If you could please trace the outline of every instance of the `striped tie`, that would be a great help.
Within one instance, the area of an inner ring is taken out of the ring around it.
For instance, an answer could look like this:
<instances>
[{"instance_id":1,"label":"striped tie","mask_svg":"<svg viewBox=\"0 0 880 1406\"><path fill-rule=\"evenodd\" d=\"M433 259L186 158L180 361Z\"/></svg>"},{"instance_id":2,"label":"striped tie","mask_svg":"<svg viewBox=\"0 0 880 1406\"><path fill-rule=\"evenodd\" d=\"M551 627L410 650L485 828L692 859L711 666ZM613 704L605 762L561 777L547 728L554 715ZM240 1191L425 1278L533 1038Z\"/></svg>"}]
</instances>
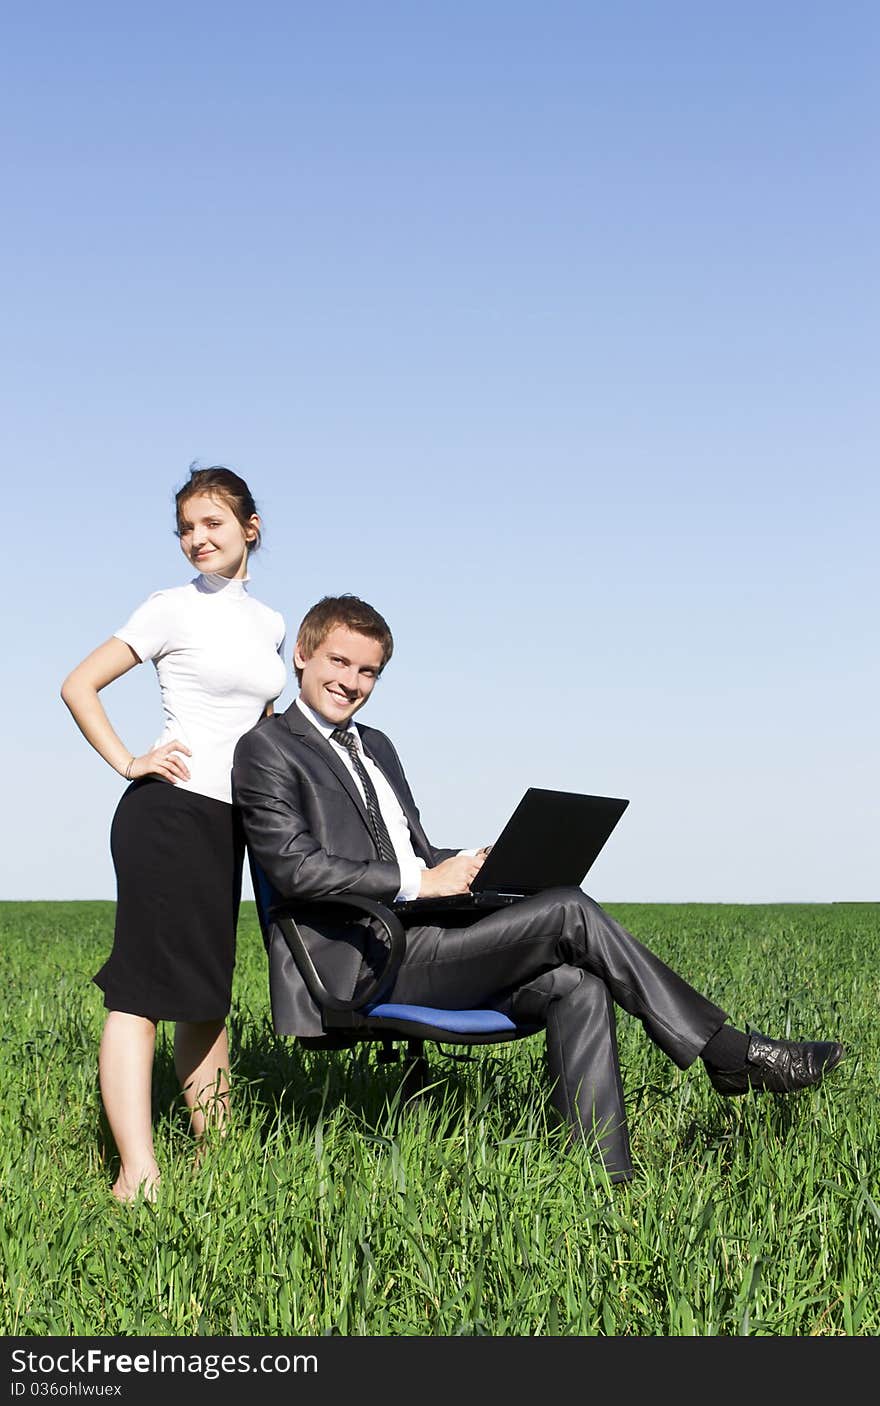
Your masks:
<instances>
[{"instance_id":1,"label":"striped tie","mask_svg":"<svg viewBox=\"0 0 880 1406\"><path fill-rule=\"evenodd\" d=\"M356 737L351 730L335 729L331 734L331 739L346 749L349 754L356 773L362 784L366 808L371 827L380 856L383 860L396 862L396 854L383 818L374 785L361 759Z\"/></svg>"}]
</instances>

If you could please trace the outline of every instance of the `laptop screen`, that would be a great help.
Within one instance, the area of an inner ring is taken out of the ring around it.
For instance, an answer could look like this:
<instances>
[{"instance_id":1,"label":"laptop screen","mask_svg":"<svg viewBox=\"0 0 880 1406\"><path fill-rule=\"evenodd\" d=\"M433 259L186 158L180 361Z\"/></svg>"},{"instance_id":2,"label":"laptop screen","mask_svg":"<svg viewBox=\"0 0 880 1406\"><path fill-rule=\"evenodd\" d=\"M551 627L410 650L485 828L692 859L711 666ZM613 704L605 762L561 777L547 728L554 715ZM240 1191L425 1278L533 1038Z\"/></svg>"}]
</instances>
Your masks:
<instances>
[{"instance_id":1,"label":"laptop screen","mask_svg":"<svg viewBox=\"0 0 880 1406\"><path fill-rule=\"evenodd\" d=\"M578 886L594 863L629 802L625 799L533 788L528 788L489 853L471 886L471 892L532 893L556 886Z\"/></svg>"}]
</instances>

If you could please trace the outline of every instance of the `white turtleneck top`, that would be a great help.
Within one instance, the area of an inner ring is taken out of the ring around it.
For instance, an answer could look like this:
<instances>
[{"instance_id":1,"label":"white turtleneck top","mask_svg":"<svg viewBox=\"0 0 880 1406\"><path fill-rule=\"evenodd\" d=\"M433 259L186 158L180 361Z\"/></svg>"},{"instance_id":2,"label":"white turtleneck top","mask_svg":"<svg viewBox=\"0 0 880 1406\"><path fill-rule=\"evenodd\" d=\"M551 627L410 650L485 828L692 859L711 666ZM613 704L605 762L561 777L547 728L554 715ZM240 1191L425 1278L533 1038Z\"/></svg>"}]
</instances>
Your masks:
<instances>
[{"instance_id":1,"label":"white turtleneck top","mask_svg":"<svg viewBox=\"0 0 880 1406\"><path fill-rule=\"evenodd\" d=\"M114 634L132 648L142 662L151 659L157 670L165 722L153 748L175 738L189 746L193 755L184 759L190 771L190 780L175 783L182 789L231 803L231 774L233 750L238 739L258 721L268 703L278 698L288 680L284 657L285 623L281 614L248 595L245 581L204 573L183 586L154 592Z\"/></svg>"}]
</instances>

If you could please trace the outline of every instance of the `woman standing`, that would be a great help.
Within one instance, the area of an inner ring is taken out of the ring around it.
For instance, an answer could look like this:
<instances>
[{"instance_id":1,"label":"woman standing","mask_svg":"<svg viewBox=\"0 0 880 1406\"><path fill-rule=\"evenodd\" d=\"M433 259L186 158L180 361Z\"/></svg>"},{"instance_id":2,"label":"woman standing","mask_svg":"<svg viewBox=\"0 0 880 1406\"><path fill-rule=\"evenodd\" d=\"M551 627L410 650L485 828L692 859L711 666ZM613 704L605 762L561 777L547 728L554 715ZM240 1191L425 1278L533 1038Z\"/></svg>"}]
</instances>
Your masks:
<instances>
[{"instance_id":1,"label":"woman standing","mask_svg":"<svg viewBox=\"0 0 880 1406\"><path fill-rule=\"evenodd\" d=\"M113 1192L121 1200L154 1195L159 1176L152 1139L151 1089L157 1022L175 1021L174 1057L196 1140L224 1120L228 1109L228 1047L225 1021L230 1005L244 848L241 825L231 800L231 757L238 738L269 712L286 683L283 617L247 593L249 554L260 546L260 519L246 482L220 466L193 470L176 497L177 533L183 553L200 574L186 585L156 592L135 610L128 622L69 673L61 694L82 733L103 759L130 782L117 807L110 835L117 885L115 936L111 956L93 979L103 991L107 1015L100 1045L99 1072L103 1103L121 1160ZM156 665L165 720L164 730L148 752L135 757L117 736L98 697L103 688L148 658Z\"/></svg>"}]
</instances>

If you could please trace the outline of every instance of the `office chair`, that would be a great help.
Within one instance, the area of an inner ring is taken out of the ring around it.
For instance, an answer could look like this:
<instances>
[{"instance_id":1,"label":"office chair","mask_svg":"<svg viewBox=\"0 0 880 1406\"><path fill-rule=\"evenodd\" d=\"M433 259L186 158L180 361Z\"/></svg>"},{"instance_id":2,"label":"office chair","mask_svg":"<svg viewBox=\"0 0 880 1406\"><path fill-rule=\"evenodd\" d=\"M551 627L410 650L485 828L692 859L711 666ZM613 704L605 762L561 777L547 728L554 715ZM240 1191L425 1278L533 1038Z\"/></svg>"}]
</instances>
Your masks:
<instances>
[{"instance_id":1,"label":"office chair","mask_svg":"<svg viewBox=\"0 0 880 1406\"><path fill-rule=\"evenodd\" d=\"M406 931L396 912L375 900L349 894L299 901L281 898L273 889L262 869L251 856L250 865L259 924L268 950L273 923L281 933L298 972L321 1015L323 1034L315 1037L296 1037L304 1047L330 1050L347 1048L362 1042L381 1042L381 1062L398 1060L397 1045L405 1040L407 1047L403 1097L417 1092L430 1078L425 1042L434 1042L448 1058L467 1059L468 1054L454 1054L445 1046L460 1047L500 1043L528 1037L544 1030L543 1025L518 1023L501 1011L488 1008L458 1010L385 1001L406 951ZM296 919L314 908L329 905L350 909L353 920L368 914L379 922L387 940L387 956L381 971L352 1000L342 998L329 991L311 959Z\"/></svg>"}]
</instances>

